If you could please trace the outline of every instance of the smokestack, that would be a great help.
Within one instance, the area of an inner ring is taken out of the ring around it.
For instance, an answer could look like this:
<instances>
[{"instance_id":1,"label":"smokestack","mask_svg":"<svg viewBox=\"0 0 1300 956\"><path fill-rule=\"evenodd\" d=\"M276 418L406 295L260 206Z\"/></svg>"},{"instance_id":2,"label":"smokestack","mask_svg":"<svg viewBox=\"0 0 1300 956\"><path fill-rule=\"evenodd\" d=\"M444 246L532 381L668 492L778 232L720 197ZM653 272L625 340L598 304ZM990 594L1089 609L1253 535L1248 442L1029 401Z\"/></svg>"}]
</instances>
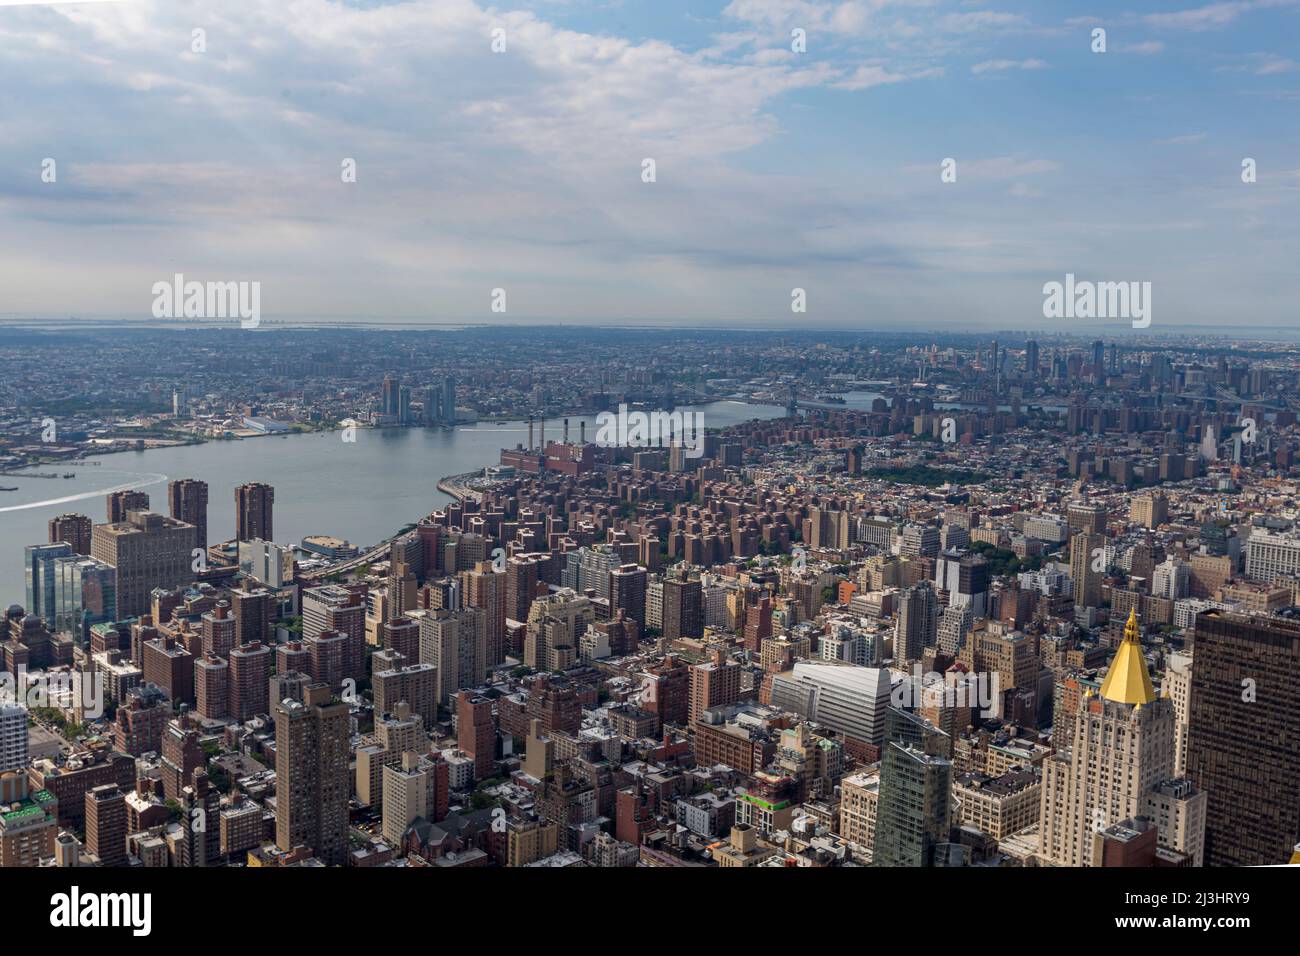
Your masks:
<instances>
[{"instance_id":1,"label":"smokestack","mask_svg":"<svg viewBox=\"0 0 1300 956\"><path fill-rule=\"evenodd\" d=\"M584 445L586 444L585 433L585 419L580 422L580 443Z\"/></svg>"},{"instance_id":2,"label":"smokestack","mask_svg":"<svg viewBox=\"0 0 1300 956\"><path fill-rule=\"evenodd\" d=\"M569 420L566 416L563 421L563 442L568 445L569 439Z\"/></svg>"},{"instance_id":3,"label":"smokestack","mask_svg":"<svg viewBox=\"0 0 1300 956\"><path fill-rule=\"evenodd\" d=\"M533 419L530 415L528 422L528 450L531 451L534 447L534 426Z\"/></svg>"},{"instance_id":4,"label":"smokestack","mask_svg":"<svg viewBox=\"0 0 1300 956\"><path fill-rule=\"evenodd\" d=\"M540 422L540 439L539 443L542 451L544 452L546 447L545 436L545 418L543 417Z\"/></svg>"}]
</instances>

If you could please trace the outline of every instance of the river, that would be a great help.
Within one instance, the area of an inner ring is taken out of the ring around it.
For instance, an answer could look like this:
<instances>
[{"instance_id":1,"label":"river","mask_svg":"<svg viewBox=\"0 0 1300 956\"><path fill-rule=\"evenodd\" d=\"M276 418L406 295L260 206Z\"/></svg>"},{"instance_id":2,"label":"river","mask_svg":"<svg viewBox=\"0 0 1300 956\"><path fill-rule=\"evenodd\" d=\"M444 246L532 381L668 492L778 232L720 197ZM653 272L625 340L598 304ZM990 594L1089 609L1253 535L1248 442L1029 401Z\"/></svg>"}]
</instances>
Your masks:
<instances>
[{"instance_id":1,"label":"river","mask_svg":"<svg viewBox=\"0 0 1300 956\"><path fill-rule=\"evenodd\" d=\"M6 605L25 602L23 546L46 542L48 519L67 512L86 513L96 524L106 521L106 493L132 487L149 493L152 510L167 514L167 480L193 477L209 483L208 530L209 544L234 537L234 488L248 481L262 481L275 487L274 536L279 543L298 545L306 534L329 534L363 547L380 541L450 500L435 484L444 476L466 473L498 462L500 449L527 443L527 422L481 422L452 429L420 428L356 429L356 442L342 442L342 431L260 437L97 456L67 465L43 465L31 470L43 473L76 472L73 479L0 476L0 485L18 486L18 491L0 492L0 600ZM689 408L703 414L706 428L782 416L784 407L723 401ZM562 439L563 419L546 421L547 440ZM570 416L570 438L576 442L583 417ZM588 441L596 438L595 416L586 416Z\"/></svg>"}]
</instances>

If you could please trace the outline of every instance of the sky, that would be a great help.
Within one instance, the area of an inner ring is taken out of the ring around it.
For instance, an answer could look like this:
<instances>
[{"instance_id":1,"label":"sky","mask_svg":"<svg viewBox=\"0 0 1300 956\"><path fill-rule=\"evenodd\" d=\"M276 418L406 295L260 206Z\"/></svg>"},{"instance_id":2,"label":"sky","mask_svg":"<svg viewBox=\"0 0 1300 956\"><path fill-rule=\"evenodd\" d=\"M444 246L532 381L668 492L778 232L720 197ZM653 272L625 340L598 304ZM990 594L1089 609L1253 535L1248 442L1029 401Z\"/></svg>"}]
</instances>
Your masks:
<instances>
[{"instance_id":1,"label":"sky","mask_svg":"<svg viewBox=\"0 0 1300 956\"><path fill-rule=\"evenodd\" d=\"M1091 319L1043 317L1045 282L1151 282L1151 328L1296 327L1300 212L1300 0L1067 4L956 0L560 0L489 5L468 0L110 0L41 4L0 0L0 317L150 317L157 281L258 282L263 317L758 327L1086 328ZM807 311L792 312L792 290L802 289ZM1255 182L1242 182L1244 160L1254 160Z\"/></svg>"}]
</instances>

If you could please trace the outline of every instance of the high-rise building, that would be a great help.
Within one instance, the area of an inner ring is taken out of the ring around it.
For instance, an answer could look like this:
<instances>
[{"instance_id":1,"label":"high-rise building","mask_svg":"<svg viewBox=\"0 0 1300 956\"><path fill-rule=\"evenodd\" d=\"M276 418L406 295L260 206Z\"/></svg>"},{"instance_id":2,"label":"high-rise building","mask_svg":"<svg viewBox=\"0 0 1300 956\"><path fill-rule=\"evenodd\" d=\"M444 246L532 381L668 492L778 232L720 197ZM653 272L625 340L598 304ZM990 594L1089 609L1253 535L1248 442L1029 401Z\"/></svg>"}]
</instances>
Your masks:
<instances>
[{"instance_id":1,"label":"high-rise building","mask_svg":"<svg viewBox=\"0 0 1300 956\"><path fill-rule=\"evenodd\" d=\"M446 762L435 756L408 751L400 755L399 762L382 767L382 820L381 831L384 839L399 849L403 844L403 838L409 825L417 818L423 818L432 822L440 819L438 807L440 800L445 800L449 774Z\"/></svg>"},{"instance_id":2,"label":"high-rise building","mask_svg":"<svg viewBox=\"0 0 1300 956\"><path fill-rule=\"evenodd\" d=\"M1161 564L1155 567L1152 577L1151 592L1153 596L1175 601L1182 599L1190 594L1191 573L1189 565L1170 556Z\"/></svg>"},{"instance_id":3,"label":"high-rise building","mask_svg":"<svg viewBox=\"0 0 1300 956\"><path fill-rule=\"evenodd\" d=\"M195 662L195 673L196 713L205 720L218 721L227 717L230 697L229 665L226 659L210 655L205 655Z\"/></svg>"},{"instance_id":4,"label":"high-rise building","mask_svg":"<svg viewBox=\"0 0 1300 956\"><path fill-rule=\"evenodd\" d=\"M828 729L862 743L880 747L884 739L884 718L890 703L891 682L889 669L799 660L791 671L777 674L772 680L771 704L817 722Z\"/></svg>"},{"instance_id":5,"label":"high-rise building","mask_svg":"<svg viewBox=\"0 0 1300 956\"><path fill-rule=\"evenodd\" d=\"M1255 528L1246 541L1245 573L1249 577L1262 583L1272 583L1280 577L1290 577L1300 574L1300 535L1268 532Z\"/></svg>"},{"instance_id":6,"label":"high-rise building","mask_svg":"<svg viewBox=\"0 0 1300 956\"><path fill-rule=\"evenodd\" d=\"M58 829L56 814L57 802L52 794L43 790L31 791L26 774L11 774L0 779L0 802L5 805L7 811L0 815L0 869L38 866L55 856L55 840Z\"/></svg>"},{"instance_id":7,"label":"high-rise building","mask_svg":"<svg viewBox=\"0 0 1300 956\"><path fill-rule=\"evenodd\" d=\"M318 684L305 688L305 701L280 701L275 708L276 742L276 845L284 853L301 846L308 847L324 864L338 866L345 864L348 847L348 801L351 789L349 778L349 708L345 703L331 701L330 688Z\"/></svg>"},{"instance_id":8,"label":"high-rise building","mask_svg":"<svg viewBox=\"0 0 1300 956\"><path fill-rule=\"evenodd\" d=\"M273 542L273 516L274 488L264 483L254 482L238 486L235 490L236 520L236 539L241 542L256 539Z\"/></svg>"},{"instance_id":9,"label":"high-rise building","mask_svg":"<svg viewBox=\"0 0 1300 956\"><path fill-rule=\"evenodd\" d=\"M231 608L235 624L235 646L267 641L271 638L271 626L276 616L276 609L272 592L264 588L248 589L232 589L230 593Z\"/></svg>"},{"instance_id":10,"label":"high-rise building","mask_svg":"<svg viewBox=\"0 0 1300 956\"><path fill-rule=\"evenodd\" d=\"M229 653L230 716L239 721L246 721L257 715L269 713L268 689L271 666L271 648L257 640L235 648Z\"/></svg>"},{"instance_id":11,"label":"high-rise building","mask_svg":"<svg viewBox=\"0 0 1300 956\"><path fill-rule=\"evenodd\" d=\"M528 621L531 607L536 592L539 567L535 558L516 555L508 559L506 567L506 610L507 618L521 623Z\"/></svg>"},{"instance_id":12,"label":"high-rise building","mask_svg":"<svg viewBox=\"0 0 1300 956\"><path fill-rule=\"evenodd\" d=\"M458 421L456 408L457 392L457 385L455 376L449 373L445 378L442 385L440 404L441 408L441 422L452 425Z\"/></svg>"},{"instance_id":13,"label":"high-rise building","mask_svg":"<svg viewBox=\"0 0 1300 956\"><path fill-rule=\"evenodd\" d=\"M68 513L48 520L48 539L50 543L67 542L76 554L89 556L91 547L92 522L88 516L75 513Z\"/></svg>"},{"instance_id":14,"label":"high-rise building","mask_svg":"<svg viewBox=\"0 0 1300 956\"><path fill-rule=\"evenodd\" d=\"M54 561L55 601L50 625L56 630L70 632L83 644L89 640L90 628L96 624L118 620L116 609L116 570L107 564L88 557L75 555Z\"/></svg>"},{"instance_id":15,"label":"high-rise building","mask_svg":"<svg viewBox=\"0 0 1300 956\"><path fill-rule=\"evenodd\" d=\"M711 647L709 661L691 667L690 675L690 701L689 720L694 724L708 708L734 704L739 698L741 686L741 665L727 659L726 649L722 647Z\"/></svg>"},{"instance_id":16,"label":"high-rise building","mask_svg":"<svg viewBox=\"0 0 1300 956\"><path fill-rule=\"evenodd\" d=\"M200 480L188 478L170 481L168 485L169 515L173 518L194 526L196 530L195 547L206 550L208 544L207 529L208 484Z\"/></svg>"},{"instance_id":17,"label":"high-rise building","mask_svg":"<svg viewBox=\"0 0 1300 956\"><path fill-rule=\"evenodd\" d=\"M951 826L950 794L952 778L951 739L920 716L890 707L885 718L885 743L882 751L873 856L874 866L921 867L936 865L936 852L940 845L948 843Z\"/></svg>"},{"instance_id":18,"label":"high-rise building","mask_svg":"<svg viewBox=\"0 0 1300 956\"><path fill-rule=\"evenodd\" d=\"M326 631L344 634L343 671L341 676L359 681L365 677L365 625L366 595L364 590L337 585L326 585L303 590L301 597L303 640L318 640Z\"/></svg>"},{"instance_id":19,"label":"high-rise building","mask_svg":"<svg viewBox=\"0 0 1300 956\"><path fill-rule=\"evenodd\" d=\"M1253 866L1286 863L1300 838L1300 698L1300 623L1289 619L1251 616L1213 609L1197 615L1190 691L1187 754L1188 775L1208 796L1205 851L1207 865Z\"/></svg>"},{"instance_id":20,"label":"high-rise building","mask_svg":"<svg viewBox=\"0 0 1300 956\"><path fill-rule=\"evenodd\" d=\"M701 582L697 579L687 580L671 578L663 580L663 614L662 635L665 640L670 641L682 638L701 638L704 632Z\"/></svg>"},{"instance_id":21,"label":"high-rise building","mask_svg":"<svg viewBox=\"0 0 1300 956\"><path fill-rule=\"evenodd\" d=\"M543 598L538 598L533 604L527 620L527 629L524 646L524 664L539 670L557 671L571 667L578 661L580 638L595 619L595 612L590 601L569 589L561 589Z\"/></svg>"},{"instance_id":22,"label":"high-rise building","mask_svg":"<svg viewBox=\"0 0 1300 956\"><path fill-rule=\"evenodd\" d=\"M1093 570L1100 565L1104 567L1104 555L1107 539L1102 535L1089 532L1081 532L1071 537L1070 556L1071 577L1074 589L1074 604L1079 607L1098 607L1101 603L1103 571Z\"/></svg>"},{"instance_id":23,"label":"high-rise building","mask_svg":"<svg viewBox=\"0 0 1300 956\"><path fill-rule=\"evenodd\" d=\"M179 800L188 781L192 781L194 772L205 768L206 758L197 731L188 727L187 716L168 722L162 737L161 776L165 798L169 800Z\"/></svg>"},{"instance_id":24,"label":"high-rise building","mask_svg":"<svg viewBox=\"0 0 1300 956\"><path fill-rule=\"evenodd\" d=\"M646 599L647 573L645 569L634 563L621 565L610 572L610 610L613 617L620 609L643 630L646 625Z\"/></svg>"},{"instance_id":25,"label":"high-rise building","mask_svg":"<svg viewBox=\"0 0 1300 956\"><path fill-rule=\"evenodd\" d=\"M1162 686L1163 695L1168 697L1174 705L1177 734L1175 742L1175 774L1181 776L1187 773L1187 757L1188 735L1190 723L1189 718L1192 672L1192 653L1185 651L1172 653L1167 657L1165 677Z\"/></svg>"},{"instance_id":26,"label":"high-rise building","mask_svg":"<svg viewBox=\"0 0 1300 956\"><path fill-rule=\"evenodd\" d=\"M868 865L873 861L875 831L878 814L878 803L880 779L879 766L844 777L841 782L840 826L839 835L853 846L854 861Z\"/></svg>"},{"instance_id":27,"label":"high-rise building","mask_svg":"<svg viewBox=\"0 0 1300 956\"><path fill-rule=\"evenodd\" d=\"M1174 780L1175 714L1172 701L1155 695L1142 649L1136 612L1130 612L1123 640L1108 668L1099 695L1087 692L1075 715L1070 745L1044 760L1040 812L1039 856L1048 864L1074 867L1101 865L1104 843L1094 837L1114 825L1144 815L1157 820L1160 844L1199 863L1204 836L1204 813L1205 793L1181 783L1169 789L1163 786ZM1160 801L1166 802L1163 812L1159 812Z\"/></svg>"},{"instance_id":28,"label":"high-rise building","mask_svg":"<svg viewBox=\"0 0 1300 956\"><path fill-rule=\"evenodd\" d=\"M117 785L107 784L91 788L85 793L86 848L88 852L98 857L102 866L109 867L126 865L127 859L127 813L125 795Z\"/></svg>"},{"instance_id":29,"label":"high-rise building","mask_svg":"<svg viewBox=\"0 0 1300 956\"><path fill-rule=\"evenodd\" d=\"M56 604L57 582L54 567L56 560L69 557L74 554L72 546L64 541L50 544L28 545L24 550L26 597L26 613L40 618L53 625Z\"/></svg>"},{"instance_id":30,"label":"high-rise building","mask_svg":"<svg viewBox=\"0 0 1300 956\"><path fill-rule=\"evenodd\" d=\"M481 561L476 564L473 569L462 574L462 590L465 596L465 603L469 606L480 608L485 612L485 625L487 633L487 666L494 666L504 661L506 650L507 585L506 572L495 572L491 561Z\"/></svg>"},{"instance_id":31,"label":"high-rise building","mask_svg":"<svg viewBox=\"0 0 1300 956\"><path fill-rule=\"evenodd\" d=\"M260 539L254 539L250 541L239 541L237 547L239 569L246 579L258 585L265 585L271 588L279 588L290 583L293 579L294 569L293 549Z\"/></svg>"},{"instance_id":32,"label":"high-rise building","mask_svg":"<svg viewBox=\"0 0 1300 956\"><path fill-rule=\"evenodd\" d=\"M129 511L148 511L150 506L150 499L147 493L136 490L123 490L109 493L106 500L107 523L112 524L126 522Z\"/></svg>"},{"instance_id":33,"label":"high-rise building","mask_svg":"<svg viewBox=\"0 0 1300 956\"><path fill-rule=\"evenodd\" d=\"M145 510L130 510L126 521L94 526L92 538L92 557L113 567L116 573L115 588L118 619L150 614L150 592L155 588L173 588L192 580L192 550L194 546L194 529L192 525Z\"/></svg>"},{"instance_id":34,"label":"high-rise building","mask_svg":"<svg viewBox=\"0 0 1300 956\"><path fill-rule=\"evenodd\" d=\"M1134 523L1150 529L1156 529L1161 525L1168 522L1168 498L1158 490L1150 493L1132 498L1130 506L1130 520Z\"/></svg>"},{"instance_id":35,"label":"high-rise building","mask_svg":"<svg viewBox=\"0 0 1300 956\"><path fill-rule=\"evenodd\" d=\"M486 613L480 608L466 607L458 610L442 609L411 613L420 615L420 663L435 667L439 685L436 703L440 706L450 706L455 692L463 688L478 687L486 678L487 642Z\"/></svg>"},{"instance_id":36,"label":"high-rise building","mask_svg":"<svg viewBox=\"0 0 1300 956\"><path fill-rule=\"evenodd\" d=\"M495 763L495 753L497 734L496 718L493 713L493 704L490 699L469 691L461 691L456 695L457 735L457 746L474 760L474 780L490 779Z\"/></svg>"},{"instance_id":37,"label":"high-rise building","mask_svg":"<svg viewBox=\"0 0 1300 956\"><path fill-rule=\"evenodd\" d=\"M900 596L897 614L895 640L895 657L901 662L917 661L921 659L926 648L933 647L937 641L938 621L941 609L936 593L927 580L905 590Z\"/></svg>"},{"instance_id":38,"label":"high-rise building","mask_svg":"<svg viewBox=\"0 0 1300 956\"><path fill-rule=\"evenodd\" d=\"M231 614L229 603L223 600L217 602L211 610L201 615L200 629L203 654L226 657L237 644L237 622Z\"/></svg>"},{"instance_id":39,"label":"high-rise building","mask_svg":"<svg viewBox=\"0 0 1300 956\"><path fill-rule=\"evenodd\" d=\"M28 713L25 707L0 701L0 773L25 770L29 757L28 730Z\"/></svg>"}]
</instances>

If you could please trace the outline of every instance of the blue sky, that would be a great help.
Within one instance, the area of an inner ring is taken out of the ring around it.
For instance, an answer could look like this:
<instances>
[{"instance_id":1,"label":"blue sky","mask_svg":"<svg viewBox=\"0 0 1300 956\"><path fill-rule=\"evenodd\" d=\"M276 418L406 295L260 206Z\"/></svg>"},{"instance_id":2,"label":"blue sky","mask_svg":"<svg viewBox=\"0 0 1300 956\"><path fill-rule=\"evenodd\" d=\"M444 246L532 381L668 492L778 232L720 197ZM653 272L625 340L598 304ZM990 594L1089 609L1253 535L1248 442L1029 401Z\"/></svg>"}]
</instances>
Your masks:
<instances>
[{"instance_id":1,"label":"blue sky","mask_svg":"<svg viewBox=\"0 0 1300 956\"><path fill-rule=\"evenodd\" d=\"M264 316L827 327L1044 328L1042 285L1072 272L1084 280L1152 282L1153 333L1164 327L1295 326L1300 178L1300 0L1071 5L929 0L779 0L477 3L472 0L223 0L131 0L47 6L0 4L0 314L149 316L153 284L181 271L188 279L261 281ZM807 290L808 314L790 314L794 287ZM506 289L507 314L489 312L493 288ZM956 159L957 182L940 182L940 160ZM1106 29L1106 53L1091 52L1093 28ZM1244 157L1257 162L1257 182L1240 181ZM341 182L343 159L356 159L357 182ZM643 159L655 159L657 181L641 182ZM790 49L793 29L806 31L806 53ZM41 181L43 159L55 160L57 181ZM206 52L192 51L193 30L205 30ZM505 30L505 52L490 49L495 28Z\"/></svg>"}]
</instances>

